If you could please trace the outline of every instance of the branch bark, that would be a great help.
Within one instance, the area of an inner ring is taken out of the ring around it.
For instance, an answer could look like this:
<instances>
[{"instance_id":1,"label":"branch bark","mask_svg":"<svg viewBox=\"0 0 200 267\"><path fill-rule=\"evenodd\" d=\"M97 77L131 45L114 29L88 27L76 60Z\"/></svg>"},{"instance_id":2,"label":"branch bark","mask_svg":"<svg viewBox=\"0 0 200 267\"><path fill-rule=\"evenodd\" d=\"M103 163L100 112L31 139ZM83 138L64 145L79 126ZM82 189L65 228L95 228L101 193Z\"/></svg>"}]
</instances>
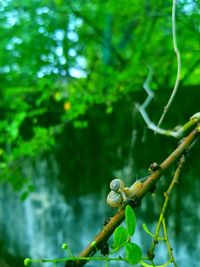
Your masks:
<instances>
[{"instance_id":1,"label":"branch bark","mask_svg":"<svg viewBox=\"0 0 200 267\"><path fill-rule=\"evenodd\" d=\"M200 126L198 125L189 135L185 137L174 151L160 164L158 169L150 175L147 179L143 184L142 188L138 191L136 195L136 199L141 200L158 181L159 179L168 168L179 159L187 148L196 140L200 133ZM107 241L114 231L117 226L124 220L125 214L125 209L123 208L118 211L102 229L87 247L80 253L78 257L85 257L92 256L96 253L98 249L100 249L102 244ZM76 260L72 262L66 262L65 267L70 267L74 266L79 267L83 266L87 261L85 260ZM132 207L139 205L137 201L133 203Z\"/></svg>"}]
</instances>

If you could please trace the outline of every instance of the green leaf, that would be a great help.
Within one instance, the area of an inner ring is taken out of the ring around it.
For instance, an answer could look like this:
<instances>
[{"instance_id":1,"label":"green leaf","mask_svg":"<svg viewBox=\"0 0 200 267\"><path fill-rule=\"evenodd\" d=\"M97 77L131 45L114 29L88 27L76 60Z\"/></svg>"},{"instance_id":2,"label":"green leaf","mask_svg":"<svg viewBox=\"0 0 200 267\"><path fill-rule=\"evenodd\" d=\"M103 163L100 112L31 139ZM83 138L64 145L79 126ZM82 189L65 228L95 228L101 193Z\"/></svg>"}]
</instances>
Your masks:
<instances>
[{"instance_id":1,"label":"green leaf","mask_svg":"<svg viewBox=\"0 0 200 267\"><path fill-rule=\"evenodd\" d=\"M126 226L130 237L131 236L134 234L136 227L136 217L133 209L128 205L127 204L125 211L125 218Z\"/></svg>"},{"instance_id":2,"label":"green leaf","mask_svg":"<svg viewBox=\"0 0 200 267\"><path fill-rule=\"evenodd\" d=\"M154 237L154 236L150 231L145 223L142 224L142 225L145 232L151 236Z\"/></svg>"},{"instance_id":3,"label":"green leaf","mask_svg":"<svg viewBox=\"0 0 200 267\"><path fill-rule=\"evenodd\" d=\"M127 243L125 246L126 256L129 263L134 265L135 264L139 263L141 259L142 255L141 249L140 248L137 244L133 243Z\"/></svg>"},{"instance_id":4,"label":"green leaf","mask_svg":"<svg viewBox=\"0 0 200 267\"><path fill-rule=\"evenodd\" d=\"M121 226L119 226L115 229L113 239L114 237L114 247L117 248L121 247L128 239L128 233L125 227Z\"/></svg>"},{"instance_id":5,"label":"green leaf","mask_svg":"<svg viewBox=\"0 0 200 267\"><path fill-rule=\"evenodd\" d=\"M150 236L154 238L154 234L150 232L150 231L145 223L142 224L144 225L142 225L145 232L150 235ZM165 238L163 237L158 236L157 240L158 239L160 241L165 240Z\"/></svg>"}]
</instances>

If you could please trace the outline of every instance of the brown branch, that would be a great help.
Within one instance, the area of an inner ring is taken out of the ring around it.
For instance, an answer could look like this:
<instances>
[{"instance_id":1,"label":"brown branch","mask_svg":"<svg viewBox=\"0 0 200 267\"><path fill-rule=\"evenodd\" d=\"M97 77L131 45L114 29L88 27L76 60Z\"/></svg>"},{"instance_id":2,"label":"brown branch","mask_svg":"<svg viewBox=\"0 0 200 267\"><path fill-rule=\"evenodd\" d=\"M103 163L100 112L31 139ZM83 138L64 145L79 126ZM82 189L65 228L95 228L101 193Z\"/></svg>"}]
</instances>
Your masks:
<instances>
[{"instance_id":1,"label":"brown branch","mask_svg":"<svg viewBox=\"0 0 200 267\"><path fill-rule=\"evenodd\" d=\"M198 136L200 132L200 126L197 126L188 136L184 138L177 148L162 162L157 170L151 174L143 184L142 188L136 193L136 199L142 199L149 191L152 187L159 179L167 169L181 157L184 152L192 143ZM102 243L107 241L110 236L111 236L115 229L124 219L125 211L123 207L122 209L117 212L103 228L92 241L79 255L79 257L84 257L93 256L97 251L97 250L101 248ZM70 267L74 266L79 267L84 265L88 261L84 260L76 260L72 262L66 262L66 267ZM134 202L133 207L139 204Z\"/></svg>"}]
</instances>

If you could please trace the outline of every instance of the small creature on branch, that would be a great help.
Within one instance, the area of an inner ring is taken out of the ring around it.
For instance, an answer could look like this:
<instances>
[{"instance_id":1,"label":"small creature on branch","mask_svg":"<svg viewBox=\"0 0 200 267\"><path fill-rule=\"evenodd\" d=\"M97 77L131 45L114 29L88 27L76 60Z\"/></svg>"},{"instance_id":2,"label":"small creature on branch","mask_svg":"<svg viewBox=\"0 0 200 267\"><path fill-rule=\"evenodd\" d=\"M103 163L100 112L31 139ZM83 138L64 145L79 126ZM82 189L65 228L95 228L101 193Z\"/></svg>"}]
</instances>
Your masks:
<instances>
[{"instance_id":1,"label":"small creature on branch","mask_svg":"<svg viewBox=\"0 0 200 267\"><path fill-rule=\"evenodd\" d=\"M144 181L148 178L146 177L143 178L138 180L129 187L125 187L125 186L124 182L120 179L113 179L110 184L110 187L111 191L109 193L107 197L107 204L112 207L122 207L124 206L122 205L128 201L133 200L137 193L143 186L143 181Z\"/></svg>"}]
</instances>

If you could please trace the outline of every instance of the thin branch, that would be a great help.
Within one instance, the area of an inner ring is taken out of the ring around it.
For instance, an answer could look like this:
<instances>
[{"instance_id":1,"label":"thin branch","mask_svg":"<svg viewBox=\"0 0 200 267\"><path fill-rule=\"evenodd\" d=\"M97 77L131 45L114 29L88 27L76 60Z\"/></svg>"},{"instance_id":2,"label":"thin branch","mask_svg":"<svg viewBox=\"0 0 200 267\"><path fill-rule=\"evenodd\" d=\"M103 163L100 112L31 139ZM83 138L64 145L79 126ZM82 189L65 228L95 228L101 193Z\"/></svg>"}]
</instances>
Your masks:
<instances>
[{"instance_id":1,"label":"thin branch","mask_svg":"<svg viewBox=\"0 0 200 267\"><path fill-rule=\"evenodd\" d=\"M158 123L158 127L160 126L164 119L166 115L166 114L170 107L174 99L175 95L176 95L180 80L181 70L181 56L177 45L176 30L176 20L175 16L176 10L176 0L173 0L172 9L172 31L173 43L174 51L176 55L177 59L177 72L176 79L175 83L174 88L166 106L165 105L164 110Z\"/></svg>"},{"instance_id":2,"label":"thin branch","mask_svg":"<svg viewBox=\"0 0 200 267\"><path fill-rule=\"evenodd\" d=\"M52 263L50 262L57 263L64 262L68 261L69 262L73 265L73 261L81 260L82 261L92 261L90 260L97 261L122 261L127 262L127 260L126 258L118 257L104 257L98 256L100 257L92 257L94 258L88 257L72 257L64 258L48 259L39 259L33 260L35 259L29 259L29 262L32 263Z\"/></svg>"},{"instance_id":3,"label":"thin branch","mask_svg":"<svg viewBox=\"0 0 200 267\"><path fill-rule=\"evenodd\" d=\"M154 94L149 85L152 79L153 73L153 71L151 67L148 67L149 71L147 77L144 82L143 85L144 88L147 94L147 97L144 102L141 106L137 105L137 107L140 113L149 129L153 130L155 132L163 135L170 136L175 138L179 138L183 136L183 135L187 130L193 126L199 121L200 121L200 112L198 112L191 117L189 121L184 124L184 125L179 127L178 130L167 130L159 127L154 124L150 119L146 111L146 109L152 100L152 99L154 96Z\"/></svg>"},{"instance_id":4,"label":"thin branch","mask_svg":"<svg viewBox=\"0 0 200 267\"><path fill-rule=\"evenodd\" d=\"M149 104L154 96L154 95L153 91L149 88L149 85L152 79L153 73L153 71L151 67L149 67L149 72L147 77L143 85L143 86L145 90L148 95L148 96L141 107L142 109L146 109Z\"/></svg>"},{"instance_id":5,"label":"thin branch","mask_svg":"<svg viewBox=\"0 0 200 267\"><path fill-rule=\"evenodd\" d=\"M177 168L175 172L174 176L167 191L164 193L165 199L163 206L161 210L158 222L156 228L154 236L152 243L148 252L148 254L151 260L154 256L154 252L155 248L158 243L159 239L159 234L161 225L164 218L169 201L169 197L174 187L177 182L180 175L180 173L182 169L185 162L185 158L184 153L181 158ZM168 241L166 240L165 240L166 242Z\"/></svg>"},{"instance_id":6,"label":"thin branch","mask_svg":"<svg viewBox=\"0 0 200 267\"><path fill-rule=\"evenodd\" d=\"M168 251L170 255L171 263L173 263L174 267L177 267L177 265L173 255L171 246L170 245L167 233L166 225L165 220L165 218L162 219L163 230L166 241L167 247L168 247Z\"/></svg>"},{"instance_id":7,"label":"thin branch","mask_svg":"<svg viewBox=\"0 0 200 267\"><path fill-rule=\"evenodd\" d=\"M144 183L140 190L138 190L135 197L139 200L143 198L152 187L155 183L157 183L159 179L168 168L174 163L178 160L188 146L199 136L200 132L200 128L198 125L179 145L160 165L158 169L150 175ZM79 257L90 257L94 255L104 242L106 242L108 239L112 234L117 226L124 220L125 212L124 208L123 208L117 212L103 228L97 235L89 244L79 255ZM83 266L86 262L85 260L74 261L73 266L75 267L80 266L78 267ZM132 206L134 207L134 206L138 205L138 201L135 201ZM65 266L69 266L66 262Z\"/></svg>"},{"instance_id":8,"label":"thin branch","mask_svg":"<svg viewBox=\"0 0 200 267\"><path fill-rule=\"evenodd\" d=\"M171 136L177 138L177 132L167 130L160 128L153 123L150 119L146 111L146 109L152 100L152 99L154 95L153 91L151 90L149 85L152 79L153 73L153 71L151 67L148 67L149 71L146 79L144 82L143 86L148 96L147 97L143 104L140 107L138 104L138 109L149 129L150 129L157 133L164 135Z\"/></svg>"}]
</instances>

